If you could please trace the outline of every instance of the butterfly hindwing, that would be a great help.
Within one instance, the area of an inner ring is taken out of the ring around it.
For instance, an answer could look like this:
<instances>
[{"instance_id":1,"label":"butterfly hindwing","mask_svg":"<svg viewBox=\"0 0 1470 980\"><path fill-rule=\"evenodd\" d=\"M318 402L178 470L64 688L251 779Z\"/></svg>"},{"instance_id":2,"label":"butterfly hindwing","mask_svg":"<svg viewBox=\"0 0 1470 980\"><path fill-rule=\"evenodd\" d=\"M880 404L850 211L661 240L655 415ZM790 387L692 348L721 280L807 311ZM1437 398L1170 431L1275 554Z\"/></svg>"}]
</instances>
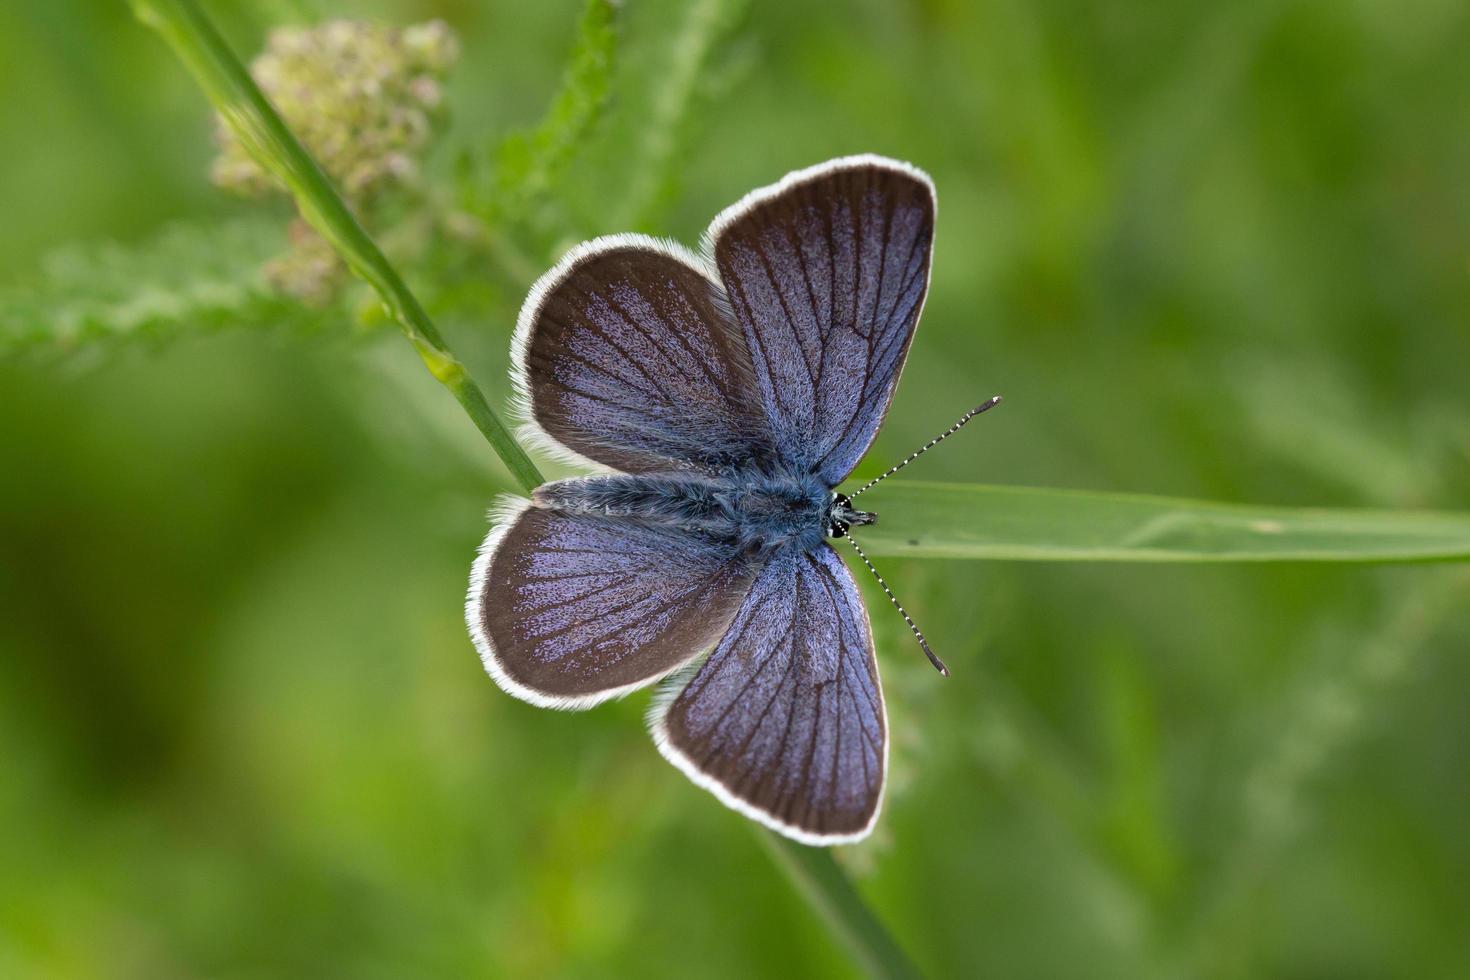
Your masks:
<instances>
[{"instance_id":1,"label":"butterfly hindwing","mask_svg":"<svg viewBox=\"0 0 1470 980\"><path fill-rule=\"evenodd\" d=\"M712 647L723 634L750 587L753 571L733 546L721 545L669 528L655 528L588 515L568 514L532 505L501 521L486 541L475 567L465 614L487 670L507 692L545 707L583 708L646 685L670 673Z\"/></svg>"},{"instance_id":2,"label":"butterfly hindwing","mask_svg":"<svg viewBox=\"0 0 1470 980\"><path fill-rule=\"evenodd\" d=\"M537 283L523 308L517 330L515 378L532 431L575 456L630 473L713 468L761 455L769 440L755 388L744 337L732 321L721 288L711 280L698 257L647 236L619 235L579 245Z\"/></svg>"},{"instance_id":3,"label":"butterfly hindwing","mask_svg":"<svg viewBox=\"0 0 1470 980\"><path fill-rule=\"evenodd\" d=\"M874 438L896 386L927 291L936 199L929 177L906 164L873 156L842 158L788 176L779 183L754 192L718 216L707 234L705 247L720 276L749 349L763 405L781 458L794 468L818 473L834 487L853 470Z\"/></svg>"},{"instance_id":4,"label":"butterfly hindwing","mask_svg":"<svg viewBox=\"0 0 1470 980\"><path fill-rule=\"evenodd\" d=\"M875 822L883 790L887 752L886 718L867 614L850 573L830 545L808 552L791 549L776 556L761 572L716 650L681 688L672 678L650 721L655 739L668 759L732 807L805 843L830 844L862 838Z\"/></svg>"}]
</instances>

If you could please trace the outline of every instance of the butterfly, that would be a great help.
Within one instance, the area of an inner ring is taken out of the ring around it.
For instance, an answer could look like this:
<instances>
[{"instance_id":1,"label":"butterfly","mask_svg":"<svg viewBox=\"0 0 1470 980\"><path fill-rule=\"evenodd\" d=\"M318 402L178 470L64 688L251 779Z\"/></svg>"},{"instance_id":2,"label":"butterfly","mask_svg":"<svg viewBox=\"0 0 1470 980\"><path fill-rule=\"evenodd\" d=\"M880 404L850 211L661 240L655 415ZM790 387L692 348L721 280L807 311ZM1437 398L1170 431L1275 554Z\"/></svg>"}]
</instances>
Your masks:
<instances>
[{"instance_id":1,"label":"butterfly","mask_svg":"<svg viewBox=\"0 0 1470 980\"><path fill-rule=\"evenodd\" d=\"M884 790L889 736L868 614L849 569L830 543L877 519L837 491L872 444L894 394L927 293L935 215L935 186L925 173L906 163L864 154L800 170L749 194L714 218L698 255L671 241L627 233L600 238L574 248L533 286L517 321L512 372L526 439L557 457L601 471L596 475L550 482L501 508L474 564L466 609L468 627L488 673L506 692L537 705L579 710L663 680L649 716L653 738L666 759L733 809L805 844L824 845L861 840L876 823ZM918 628L903 614L925 650L943 671ZM940 440L998 398L957 422Z\"/></svg>"}]
</instances>

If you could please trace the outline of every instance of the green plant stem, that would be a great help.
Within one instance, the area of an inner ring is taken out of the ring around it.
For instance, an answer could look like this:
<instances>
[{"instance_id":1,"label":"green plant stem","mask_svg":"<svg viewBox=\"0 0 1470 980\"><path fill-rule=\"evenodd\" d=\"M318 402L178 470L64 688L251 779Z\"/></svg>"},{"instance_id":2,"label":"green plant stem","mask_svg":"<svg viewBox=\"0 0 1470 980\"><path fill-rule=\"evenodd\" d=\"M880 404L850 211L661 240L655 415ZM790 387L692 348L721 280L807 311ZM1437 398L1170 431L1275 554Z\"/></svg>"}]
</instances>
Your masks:
<instances>
[{"instance_id":1,"label":"green plant stem","mask_svg":"<svg viewBox=\"0 0 1470 980\"><path fill-rule=\"evenodd\" d=\"M192 0L131 0L135 12L142 21L162 34L188 67L226 123L258 161L290 188L302 216L329 242L354 272L377 292L434 377L452 393L518 481L528 492L543 482L542 475L493 410L401 277L354 217L323 172L283 122L214 26ZM767 831L761 831L778 863L842 942L871 974L884 977L916 977L911 964L866 905L828 852L803 847Z\"/></svg>"},{"instance_id":2,"label":"green plant stem","mask_svg":"<svg viewBox=\"0 0 1470 980\"><path fill-rule=\"evenodd\" d=\"M812 906L856 962L869 976L885 978L915 978L921 976L913 963L882 926L834 859L830 850L805 846L770 831L760 830L759 835L776 862L788 875L797 889Z\"/></svg>"},{"instance_id":3,"label":"green plant stem","mask_svg":"<svg viewBox=\"0 0 1470 980\"><path fill-rule=\"evenodd\" d=\"M375 290L435 378L451 392L520 484L529 491L543 481L540 472L484 398L484 394L451 350L406 283L361 226L324 173L277 114L243 65L193 0L131 0L136 15L165 38L192 73L224 121L258 162L283 182L293 195L303 218L334 247L350 268Z\"/></svg>"}]
</instances>

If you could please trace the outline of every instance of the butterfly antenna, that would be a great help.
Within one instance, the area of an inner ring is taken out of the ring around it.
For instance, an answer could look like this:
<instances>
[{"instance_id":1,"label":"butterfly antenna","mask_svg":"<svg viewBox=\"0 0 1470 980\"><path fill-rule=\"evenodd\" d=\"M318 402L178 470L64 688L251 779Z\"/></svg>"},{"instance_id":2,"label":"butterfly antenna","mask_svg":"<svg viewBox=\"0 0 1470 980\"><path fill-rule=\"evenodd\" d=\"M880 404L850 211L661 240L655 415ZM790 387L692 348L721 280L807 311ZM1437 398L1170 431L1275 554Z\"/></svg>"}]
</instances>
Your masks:
<instances>
[{"instance_id":1,"label":"butterfly antenna","mask_svg":"<svg viewBox=\"0 0 1470 980\"><path fill-rule=\"evenodd\" d=\"M949 670L939 657L932 651L922 632L912 619L864 552L850 533L843 536L852 546L868 569L872 574L893 606L897 609L910 629L933 666L944 676L949 676Z\"/></svg>"},{"instance_id":2,"label":"butterfly antenna","mask_svg":"<svg viewBox=\"0 0 1470 980\"><path fill-rule=\"evenodd\" d=\"M960 418L946 430L879 476L871 480L852 493L846 495L849 500L856 497L897 472L942 441L955 433L972 419L1000 403L1002 397L997 395L972 409Z\"/></svg>"}]
</instances>

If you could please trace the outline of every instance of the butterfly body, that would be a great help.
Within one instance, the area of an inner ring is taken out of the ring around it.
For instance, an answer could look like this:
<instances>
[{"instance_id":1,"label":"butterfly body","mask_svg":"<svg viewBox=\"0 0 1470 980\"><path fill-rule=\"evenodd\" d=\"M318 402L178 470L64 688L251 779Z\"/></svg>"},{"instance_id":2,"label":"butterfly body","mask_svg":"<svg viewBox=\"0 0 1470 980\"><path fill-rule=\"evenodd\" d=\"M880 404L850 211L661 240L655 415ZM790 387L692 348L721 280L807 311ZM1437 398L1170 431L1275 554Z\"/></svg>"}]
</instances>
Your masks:
<instances>
[{"instance_id":1,"label":"butterfly body","mask_svg":"<svg viewBox=\"0 0 1470 980\"><path fill-rule=\"evenodd\" d=\"M543 707L583 709L667 678L650 711L652 735L663 756L725 804L795 839L820 845L860 840L877 820L886 779L888 732L868 615L849 568L828 541L874 519L836 490L865 455L891 402L927 292L935 206L933 182L909 164L858 155L793 173L722 211L706 232L703 254L648 236L614 235L577 246L537 282L521 311L512 348L525 437L562 459L613 471L547 484L500 511L474 565L466 607L467 623L488 673L509 693Z\"/></svg>"},{"instance_id":2,"label":"butterfly body","mask_svg":"<svg viewBox=\"0 0 1470 980\"><path fill-rule=\"evenodd\" d=\"M807 552L821 546L837 525L838 495L815 475L770 474L756 470L738 470L715 476L676 474L627 475L621 474L558 481L539 488L533 495L534 503L571 515L587 515L679 530L728 545L754 562L763 562L782 548L793 547Z\"/></svg>"}]
</instances>

